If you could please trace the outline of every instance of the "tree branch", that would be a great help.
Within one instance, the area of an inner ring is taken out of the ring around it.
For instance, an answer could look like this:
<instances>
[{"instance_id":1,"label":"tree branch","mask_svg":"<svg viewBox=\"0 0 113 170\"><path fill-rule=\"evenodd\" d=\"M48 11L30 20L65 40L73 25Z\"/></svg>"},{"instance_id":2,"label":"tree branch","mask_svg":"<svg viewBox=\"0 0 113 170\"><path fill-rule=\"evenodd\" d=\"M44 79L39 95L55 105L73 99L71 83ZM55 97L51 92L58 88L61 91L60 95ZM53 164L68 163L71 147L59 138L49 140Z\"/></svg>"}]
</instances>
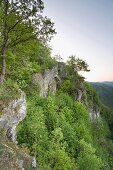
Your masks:
<instances>
[{"instance_id":1,"label":"tree branch","mask_svg":"<svg viewBox=\"0 0 113 170\"><path fill-rule=\"evenodd\" d=\"M21 19L18 20L8 31L8 33L15 28L18 24L24 20L28 19L32 12L32 10L26 17L22 17L21 15Z\"/></svg>"},{"instance_id":2,"label":"tree branch","mask_svg":"<svg viewBox=\"0 0 113 170\"><path fill-rule=\"evenodd\" d=\"M29 41L31 39L38 39L36 37L32 35L33 36L30 36L24 39L18 39L11 44L10 43L8 47L12 48L13 47L14 47L19 44L22 43Z\"/></svg>"}]
</instances>

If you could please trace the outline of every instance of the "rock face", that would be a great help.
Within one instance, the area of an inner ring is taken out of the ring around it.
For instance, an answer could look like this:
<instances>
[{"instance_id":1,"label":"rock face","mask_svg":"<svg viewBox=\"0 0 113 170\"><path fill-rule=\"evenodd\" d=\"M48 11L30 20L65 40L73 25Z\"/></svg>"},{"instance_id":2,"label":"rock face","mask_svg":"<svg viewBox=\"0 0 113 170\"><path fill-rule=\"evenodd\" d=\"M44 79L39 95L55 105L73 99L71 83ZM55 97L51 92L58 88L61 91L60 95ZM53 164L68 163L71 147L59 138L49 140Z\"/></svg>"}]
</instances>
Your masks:
<instances>
[{"instance_id":1,"label":"rock face","mask_svg":"<svg viewBox=\"0 0 113 170\"><path fill-rule=\"evenodd\" d=\"M93 105L89 111L90 118L93 122L94 121L99 118L100 118L100 112L99 107L95 104L93 104Z\"/></svg>"},{"instance_id":2,"label":"rock face","mask_svg":"<svg viewBox=\"0 0 113 170\"><path fill-rule=\"evenodd\" d=\"M65 78L67 75L66 68L66 64L63 62L58 62L58 73L61 79L62 77L62 79Z\"/></svg>"},{"instance_id":3,"label":"rock face","mask_svg":"<svg viewBox=\"0 0 113 170\"><path fill-rule=\"evenodd\" d=\"M14 143L8 140L5 135L5 131L4 129L0 127L0 170L24 170L33 169L32 166L32 157L25 153L25 151L21 150L23 149L18 148L18 146Z\"/></svg>"},{"instance_id":4,"label":"rock face","mask_svg":"<svg viewBox=\"0 0 113 170\"><path fill-rule=\"evenodd\" d=\"M77 91L77 95L76 99L77 101L81 101L83 94L82 90L78 89Z\"/></svg>"},{"instance_id":5,"label":"rock face","mask_svg":"<svg viewBox=\"0 0 113 170\"><path fill-rule=\"evenodd\" d=\"M18 99L13 100L9 103L2 105L2 114L0 118L0 147L1 151L0 156L0 168L3 169L19 170L36 169L36 160L33 156L33 158L27 154L16 145L16 128L20 121L22 121L26 116L26 101L25 94L23 91L19 90L19 95ZM9 139L11 140L8 140ZM12 141L14 142L11 142Z\"/></svg>"},{"instance_id":6,"label":"rock face","mask_svg":"<svg viewBox=\"0 0 113 170\"><path fill-rule=\"evenodd\" d=\"M57 81L59 81L60 77L59 79L58 73L58 69L59 68L55 67L51 70L46 70L42 75L41 73L37 74L37 73L33 75L33 82L35 85L39 85L40 87L40 96L44 97L48 97L46 96L50 93L54 95L56 93L57 85Z\"/></svg>"},{"instance_id":7,"label":"rock face","mask_svg":"<svg viewBox=\"0 0 113 170\"><path fill-rule=\"evenodd\" d=\"M7 137L13 141L14 142L16 142L16 128L20 121L22 121L26 116L26 104L25 93L20 90L19 93L19 98L10 102L11 103L7 104L7 106L4 105L4 107L2 111L2 114L0 118L0 126L4 128L5 130L6 128L6 133Z\"/></svg>"}]
</instances>

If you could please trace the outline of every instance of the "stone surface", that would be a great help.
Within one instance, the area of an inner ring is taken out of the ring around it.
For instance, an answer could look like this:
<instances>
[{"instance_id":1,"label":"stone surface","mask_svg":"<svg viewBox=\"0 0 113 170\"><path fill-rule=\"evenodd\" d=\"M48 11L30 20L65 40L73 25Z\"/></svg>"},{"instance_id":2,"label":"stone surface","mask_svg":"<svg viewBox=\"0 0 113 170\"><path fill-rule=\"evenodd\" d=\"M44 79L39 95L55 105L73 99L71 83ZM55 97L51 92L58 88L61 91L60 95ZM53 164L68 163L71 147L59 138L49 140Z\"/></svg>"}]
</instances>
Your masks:
<instances>
[{"instance_id":1,"label":"stone surface","mask_svg":"<svg viewBox=\"0 0 113 170\"><path fill-rule=\"evenodd\" d=\"M55 67L54 68L50 70L46 70L43 74L39 73L39 74L37 73L33 75L33 82L35 85L39 85L40 87L40 96L45 97L47 97L49 93L53 94L53 96L56 92L57 85L57 81L60 79L58 75L58 69L59 68Z\"/></svg>"},{"instance_id":2,"label":"stone surface","mask_svg":"<svg viewBox=\"0 0 113 170\"><path fill-rule=\"evenodd\" d=\"M78 89L77 92L77 101L81 101L83 93L82 90Z\"/></svg>"},{"instance_id":3,"label":"stone surface","mask_svg":"<svg viewBox=\"0 0 113 170\"><path fill-rule=\"evenodd\" d=\"M61 79L62 77L62 79L65 78L67 75L66 68L66 64L63 62L58 62L58 73Z\"/></svg>"},{"instance_id":4,"label":"stone surface","mask_svg":"<svg viewBox=\"0 0 113 170\"><path fill-rule=\"evenodd\" d=\"M16 142L16 128L20 121L22 121L26 116L26 104L25 93L20 90L19 91L19 98L12 101L8 104L5 106L4 104L4 107L2 111L2 114L0 118L0 126L6 129L7 132L6 133L7 137L13 141L14 142Z\"/></svg>"},{"instance_id":5,"label":"stone surface","mask_svg":"<svg viewBox=\"0 0 113 170\"><path fill-rule=\"evenodd\" d=\"M21 150L16 144L16 128L20 121L22 121L26 116L26 109L27 109L26 105L26 101L25 94L23 91L19 90L19 96L17 99L10 101L10 103L4 104L2 107L2 114L0 118L0 148L2 149L2 153L0 156L0 168L8 170L8 169L15 170L35 169L37 169L36 166L36 160L33 156L33 158ZM9 138L10 140L10 141L8 140Z\"/></svg>"},{"instance_id":6,"label":"stone surface","mask_svg":"<svg viewBox=\"0 0 113 170\"><path fill-rule=\"evenodd\" d=\"M19 168L24 169L23 166L23 162L25 161L17 159L17 161L16 162L19 167Z\"/></svg>"},{"instance_id":7,"label":"stone surface","mask_svg":"<svg viewBox=\"0 0 113 170\"><path fill-rule=\"evenodd\" d=\"M32 167L35 168L37 167L36 159L37 158L33 157L32 162Z\"/></svg>"},{"instance_id":8,"label":"stone surface","mask_svg":"<svg viewBox=\"0 0 113 170\"><path fill-rule=\"evenodd\" d=\"M5 131L6 131L5 129L0 127L0 170L25 170L32 169L32 157L25 152L26 151L20 148L14 143L13 142L8 140L5 135Z\"/></svg>"},{"instance_id":9,"label":"stone surface","mask_svg":"<svg viewBox=\"0 0 113 170\"><path fill-rule=\"evenodd\" d=\"M99 118L100 118L100 111L99 107L95 104L93 104L93 105L89 110L90 119L93 121L94 121Z\"/></svg>"}]
</instances>

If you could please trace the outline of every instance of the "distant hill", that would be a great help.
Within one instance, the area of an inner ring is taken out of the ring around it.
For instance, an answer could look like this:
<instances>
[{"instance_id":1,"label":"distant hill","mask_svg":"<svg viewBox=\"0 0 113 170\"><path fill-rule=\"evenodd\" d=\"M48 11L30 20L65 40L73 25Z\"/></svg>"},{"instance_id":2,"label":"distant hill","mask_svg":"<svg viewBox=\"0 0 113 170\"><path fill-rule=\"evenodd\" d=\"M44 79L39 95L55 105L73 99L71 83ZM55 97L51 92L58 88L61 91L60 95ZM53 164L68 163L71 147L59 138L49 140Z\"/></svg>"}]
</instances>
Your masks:
<instances>
[{"instance_id":1,"label":"distant hill","mask_svg":"<svg viewBox=\"0 0 113 170\"><path fill-rule=\"evenodd\" d=\"M105 81L103 82L101 82L101 84L103 84L108 85L113 87L113 82ZM100 83L99 83L99 84L100 84Z\"/></svg>"},{"instance_id":2,"label":"distant hill","mask_svg":"<svg viewBox=\"0 0 113 170\"><path fill-rule=\"evenodd\" d=\"M113 109L113 82L109 82L105 81L106 82L91 82L91 83L96 90L99 95L100 98L103 103L107 106Z\"/></svg>"}]
</instances>

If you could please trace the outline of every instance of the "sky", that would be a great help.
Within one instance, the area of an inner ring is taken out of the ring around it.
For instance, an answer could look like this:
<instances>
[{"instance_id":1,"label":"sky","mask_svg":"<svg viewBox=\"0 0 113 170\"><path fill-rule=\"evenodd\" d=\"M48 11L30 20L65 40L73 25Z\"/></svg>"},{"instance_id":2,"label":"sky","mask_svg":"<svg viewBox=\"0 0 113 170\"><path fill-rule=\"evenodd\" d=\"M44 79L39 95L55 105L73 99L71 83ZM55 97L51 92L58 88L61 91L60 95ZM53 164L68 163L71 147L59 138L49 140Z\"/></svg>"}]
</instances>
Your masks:
<instances>
[{"instance_id":1,"label":"sky","mask_svg":"<svg viewBox=\"0 0 113 170\"><path fill-rule=\"evenodd\" d=\"M91 71L83 74L87 81L113 81L113 0L44 0L45 7L44 11L44 15L48 16L55 24L56 31L57 33L54 37L49 44L52 49L52 55L61 55L65 62L69 56L74 55L86 61Z\"/></svg>"}]
</instances>

